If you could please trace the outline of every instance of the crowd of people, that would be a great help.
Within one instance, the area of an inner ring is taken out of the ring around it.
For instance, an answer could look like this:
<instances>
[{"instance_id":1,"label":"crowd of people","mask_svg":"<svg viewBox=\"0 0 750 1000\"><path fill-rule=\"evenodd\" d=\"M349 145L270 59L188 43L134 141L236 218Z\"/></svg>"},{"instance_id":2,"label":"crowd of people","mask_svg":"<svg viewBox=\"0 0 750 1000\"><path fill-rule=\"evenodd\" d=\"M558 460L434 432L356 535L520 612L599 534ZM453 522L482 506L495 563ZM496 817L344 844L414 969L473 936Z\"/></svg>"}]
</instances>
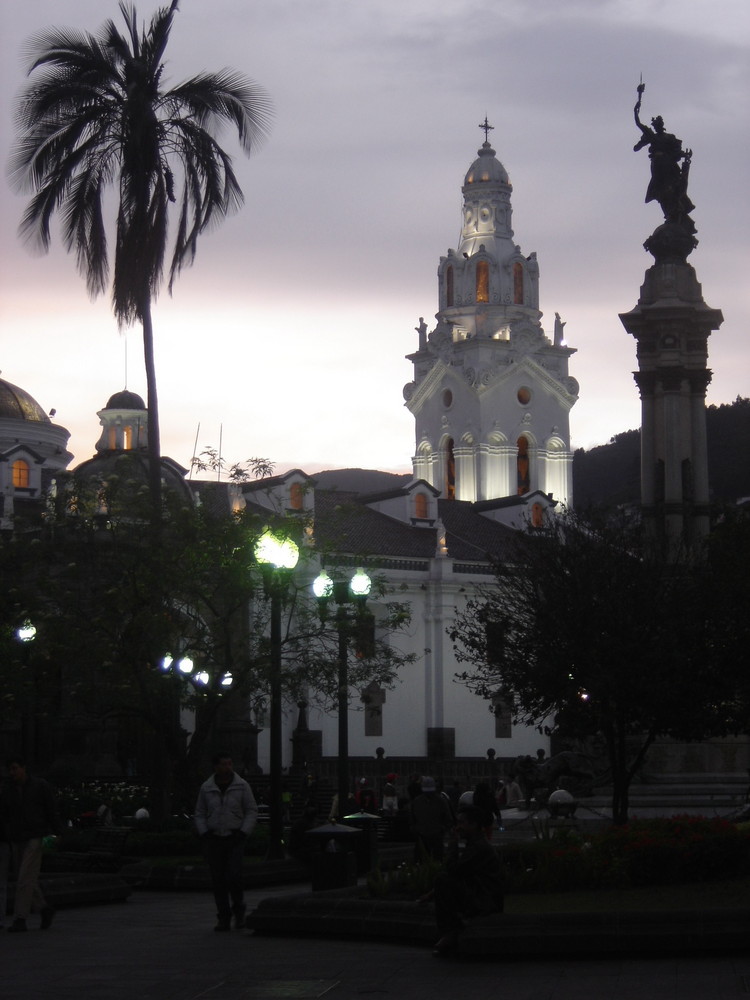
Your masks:
<instances>
[{"instance_id":1,"label":"crowd of people","mask_svg":"<svg viewBox=\"0 0 750 1000\"><path fill-rule=\"evenodd\" d=\"M434 901L437 926L441 936L435 947L437 955L453 950L464 917L502 909L502 879L498 857L491 844L494 831L503 829L502 810L521 802L522 793L515 781L482 781L464 791L455 780L445 789L434 777L414 775L402 782L396 773L388 773L378 789L370 779L362 777L342 808L335 796L329 812L329 822L341 822L354 813L365 813L398 823L414 842L414 859L417 863L430 859L442 864L433 889L422 901ZM42 894L39 879L44 839L62 832L53 789L46 781L29 773L25 761L17 757L7 761L7 777L0 790L0 928L6 916L8 873L12 866L16 880L13 913L8 931L26 932L30 913L37 912L42 930L49 929L56 912ZM242 863L246 841L258 821L258 805L249 783L235 772L231 756L221 751L213 758L213 772L200 787L192 819L208 864L217 911L217 932L245 926ZM316 798L316 783L310 780L306 805L296 823L309 830L319 822L320 804ZM113 822L111 810L105 802L96 815L97 824L105 826ZM291 820L291 793L285 798L285 821L295 828Z\"/></svg>"}]
</instances>

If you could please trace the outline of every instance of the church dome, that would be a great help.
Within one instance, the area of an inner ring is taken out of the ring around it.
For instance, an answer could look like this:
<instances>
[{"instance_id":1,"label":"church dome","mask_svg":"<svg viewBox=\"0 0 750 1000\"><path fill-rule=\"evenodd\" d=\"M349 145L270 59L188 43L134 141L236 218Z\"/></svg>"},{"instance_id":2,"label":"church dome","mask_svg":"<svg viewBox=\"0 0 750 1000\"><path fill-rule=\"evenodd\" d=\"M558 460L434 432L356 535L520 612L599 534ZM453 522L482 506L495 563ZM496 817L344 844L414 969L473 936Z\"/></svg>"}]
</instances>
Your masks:
<instances>
[{"instance_id":1,"label":"church dome","mask_svg":"<svg viewBox=\"0 0 750 1000\"><path fill-rule=\"evenodd\" d=\"M137 394L125 389L111 396L104 409L133 410L146 410L145 404L142 398Z\"/></svg>"},{"instance_id":2,"label":"church dome","mask_svg":"<svg viewBox=\"0 0 750 1000\"><path fill-rule=\"evenodd\" d=\"M47 424L51 424L50 419L37 401L26 391L0 378L0 419L20 420Z\"/></svg>"},{"instance_id":3,"label":"church dome","mask_svg":"<svg viewBox=\"0 0 750 1000\"><path fill-rule=\"evenodd\" d=\"M486 140L478 151L478 156L470 167L465 177L464 186L482 183L511 185L508 173L502 164L496 157L496 152Z\"/></svg>"},{"instance_id":4,"label":"church dome","mask_svg":"<svg viewBox=\"0 0 750 1000\"><path fill-rule=\"evenodd\" d=\"M149 475L148 458L145 449L104 451L78 465L73 471L78 481L90 483L98 490L102 484L108 483L116 490L118 501L121 505L121 509L126 510L129 504L148 489ZM186 497L190 496L189 487L185 479L188 470L182 467L174 459L164 456L160 460L162 484L172 492Z\"/></svg>"}]
</instances>

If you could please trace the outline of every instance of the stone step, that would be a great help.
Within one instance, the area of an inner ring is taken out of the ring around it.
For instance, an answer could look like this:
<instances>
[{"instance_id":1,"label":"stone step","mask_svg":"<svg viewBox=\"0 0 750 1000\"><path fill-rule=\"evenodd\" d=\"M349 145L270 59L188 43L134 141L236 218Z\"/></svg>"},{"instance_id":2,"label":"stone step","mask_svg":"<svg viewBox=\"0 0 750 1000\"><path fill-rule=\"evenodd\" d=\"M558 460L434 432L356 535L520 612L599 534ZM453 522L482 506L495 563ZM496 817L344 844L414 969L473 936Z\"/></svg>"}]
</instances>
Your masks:
<instances>
[{"instance_id":1,"label":"stone step","mask_svg":"<svg viewBox=\"0 0 750 1000\"><path fill-rule=\"evenodd\" d=\"M524 958L627 956L745 953L750 935L750 909L728 911L549 913L527 915L497 914L472 921L459 937L458 955L501 960ZM247 926L257 934L300 936L305 935L334 939L358 938L429 944L437 938L432 907L412 902L360 898L360 889L267 897L247 917Z\"/></svg>"}]
</instances>

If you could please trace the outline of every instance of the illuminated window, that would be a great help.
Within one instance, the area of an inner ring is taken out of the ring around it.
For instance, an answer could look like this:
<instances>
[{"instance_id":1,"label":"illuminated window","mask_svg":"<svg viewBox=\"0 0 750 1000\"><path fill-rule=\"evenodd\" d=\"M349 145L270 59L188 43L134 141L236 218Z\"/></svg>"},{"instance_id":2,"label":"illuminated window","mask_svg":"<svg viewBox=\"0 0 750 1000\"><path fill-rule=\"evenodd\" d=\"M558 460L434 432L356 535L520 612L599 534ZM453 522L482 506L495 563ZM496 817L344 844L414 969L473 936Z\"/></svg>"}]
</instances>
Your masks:
<instances>
[{"instance_id":1,"label":"illuminated window","mask_svg":"<svg viewBox=\"0 0 750 1000\"><path fill-rule=\"evenodd\" d=\"M415 517L418 519L428 519L428 514L427 497L422 493L417 493L414 497L414 503Z\"/></svg>"},{"instance_id":2,"label":"illuminated window","mask_svg":"<svg viewBox=\"0 0 750 1000\"><path fill-rule=\"evenodd\" d=\"M531 392L529 388L525 386L523 386L518 389L517 394L517 398L519 402L523 405L529 404L531 397Z\"/></svg>"},{"instance_id":3,"label":"illuminated window","mask_svg":"<svg viewBox=\"0 0 750 1000\"><path fill-rule=\"evenodd\" d=\"M489 265L487 261L479 261L476 266L476 303L485 303L489 302Z\"/></svg>"},{"instance_id":4,"label":"illuminated window","mask_svg":"<svg viewBox=\"0 0 750 1000\"><path fill-rule=\"evenodd\" d=\"M523 304L524 300L524 280L523 265L519 262L515 262L513 268L514 298L514 304Z\"/></svg>"},{"instance_id":5,"label":"illuminated window","mask_svg":"<svg viewBox=\"0 0 750 1000\"><path fill-rule=\"evenodd\" d=\"M451 437L446 443L445 450L445 494L447 499L455 499L455 465L454 442Z\"/></svg>"},{"instance_id":6,"label":"illuminated window","mask_svg":"<svg viewBox=\"0 0 750 1000\"><path fill-rule=\"evenodd\" d=\"M542 528L544 525L544 509L541 503L537 502L532 505L531 514L531 523L533 528Z\"/></svg>"},{"instance_id":7,"label":"illuminated window","mask_svg":"<svg viewBox=\"0 0 750 1000\"><path fill-rule=\"evenodd\" d=\"M295 482L290 485L290 508L293 510L302 510L304 494L302 484Z\"/></svg>"},{"instance_id":8,"label":"illuminated window","mask_svg":"<svg viewBox=\"0 0 750 1000\"><path fill-rule=\"evenodd\" d=\"M108 430L108 444L109 450L114 450L117 448L117 444L116 427L110 426Z\"/></svg>"},{"instance_id":9,"label":"illuminated window","mask_svg":"<svg viewBox=\"0 0 750 1000\"><path fill-rule=\"evenodd\" d=\"M454 274L453 267L449 266L446 270L445 274L446 286L446 306L454 306Z\"/></svg>"},{"instance_id":10,"label":"illuminated window","mask_svg":"<svg viewBox=\"0 0 750 1000\"><path fill-rule=\"evenodd\" d=\"M29 465L26 461L19 459L14 462L12 466L12 478L13 486L17 488L28 488L30 485L30 472Z\"/></svg>"},{"instance_id":11,"label":"illuminated window","mask_svg":"<svg viewBox=\"0 0 750 1000\"><path fill-rule=\"evenodd\" d=\"M528 453L528 442L526 438L522 436L517 440L517 493L519 496L528 493L530 488L530 465Z\"/></svg>"},{"instance_id":12,"label":"illuminated window","mask_svg":"<svg viewBox=\"0 0 750 1000\"><path fill-rule=\"evenodd\" d=\"M133 429L131 425L126 425L123 429L123 446L125 450L129 450L133 448Z\"/></svg>"}]
</instances>

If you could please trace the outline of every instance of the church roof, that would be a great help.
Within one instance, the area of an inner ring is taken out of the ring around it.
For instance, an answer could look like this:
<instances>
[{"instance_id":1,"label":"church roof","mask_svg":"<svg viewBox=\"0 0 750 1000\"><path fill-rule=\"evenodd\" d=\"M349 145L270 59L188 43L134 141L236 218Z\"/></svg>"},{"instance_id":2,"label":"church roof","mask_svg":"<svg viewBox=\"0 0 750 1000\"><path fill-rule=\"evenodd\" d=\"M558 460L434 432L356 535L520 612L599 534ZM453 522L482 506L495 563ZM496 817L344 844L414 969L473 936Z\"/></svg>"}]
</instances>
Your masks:
<instances>
[{"instance_id":1,"label":"church roof","mask_svg":"<svg viewBox=\"0 0 750 1000\"><path fill-rule=\"evenodd\" d=\"M369 508L360 496L339 492L315 490L315 534L317 546L323 551L328 550L369 559L377 564L378 558L429 559L435 556L437 541L435 528L410 524ZM470 562L486 562L504 555L518 534L515 530L480 515L470 501L438 500L438 514L446 530L448 554L455 560Z\"/></svg>"},{"instance_id":2,"label":"church roof","mask_svg":"<svg viewBox=\"0 0 750 1000\"><path fill-rule=\"evenodd\" d=\"M49 424L51 423L50 419L37 401L26 391L0 378L0 419L12 419Z\"/></svg>"}]
</instances>

